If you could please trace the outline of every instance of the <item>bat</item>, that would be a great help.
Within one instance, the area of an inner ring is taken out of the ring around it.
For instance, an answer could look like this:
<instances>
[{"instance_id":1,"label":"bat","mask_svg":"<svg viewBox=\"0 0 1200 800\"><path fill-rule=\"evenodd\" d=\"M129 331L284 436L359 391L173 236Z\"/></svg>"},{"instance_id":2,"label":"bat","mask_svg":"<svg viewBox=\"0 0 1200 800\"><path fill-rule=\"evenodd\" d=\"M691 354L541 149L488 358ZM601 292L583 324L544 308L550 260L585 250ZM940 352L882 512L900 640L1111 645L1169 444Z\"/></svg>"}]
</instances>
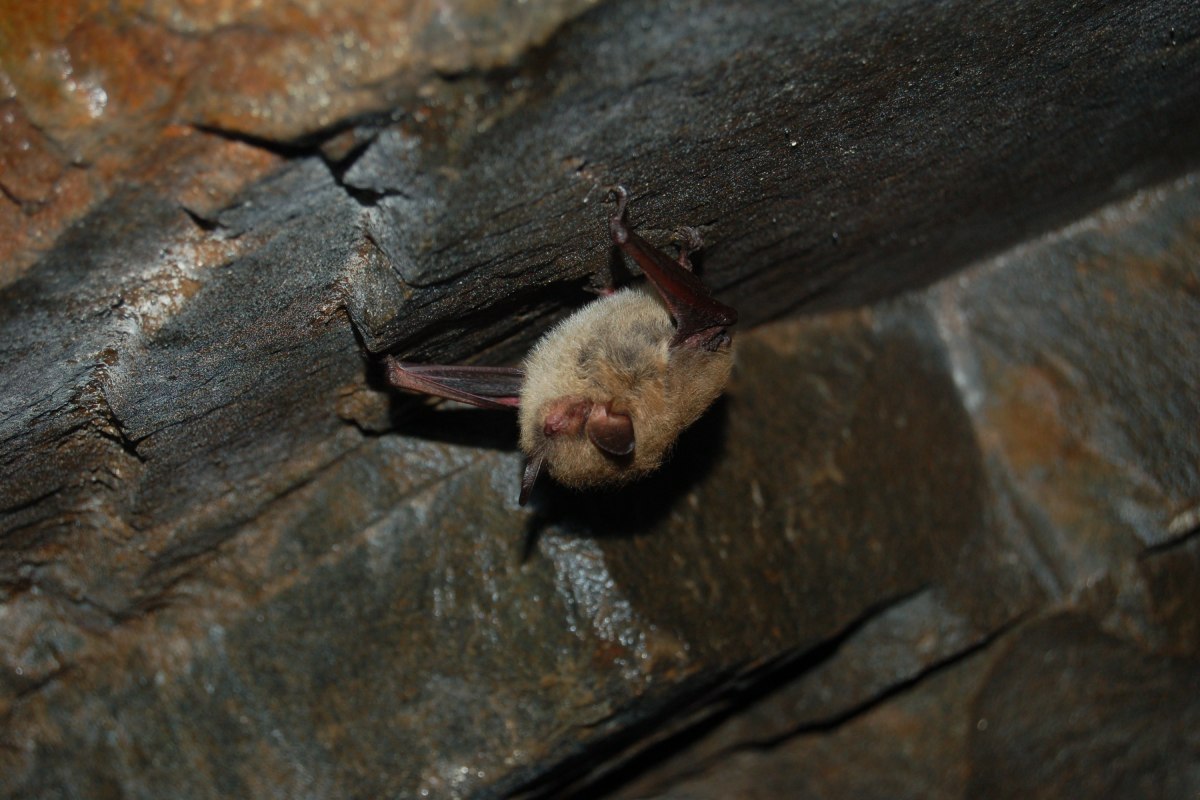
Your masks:
<instances>
[{"instance_id":1,"label":"bat","mask_svg":"<svg viewBox=\"0 0 1200 800\"><path fill-rule=\"evenodd\" d=\"M680 253L675 261L630 229L625 222L628 191L621 185L610 190L617 203L608 225L612 242L637 263L650 285L630 286L604 294L553 327L530 351L521 368L426 365L403 362L391 355L385 358L387 379L394 387L487 408L510 408L519 411L520 447L526 456L519 501L524 506L542 471L572 489L623 484L657 470L679 434L698 419L724 389L732 369L732 341L729 329L737 320L736 310L716 300L693 272L689 254L701 246L700 234L692 228L680 228Z\"/></svg>"}]
</instances>

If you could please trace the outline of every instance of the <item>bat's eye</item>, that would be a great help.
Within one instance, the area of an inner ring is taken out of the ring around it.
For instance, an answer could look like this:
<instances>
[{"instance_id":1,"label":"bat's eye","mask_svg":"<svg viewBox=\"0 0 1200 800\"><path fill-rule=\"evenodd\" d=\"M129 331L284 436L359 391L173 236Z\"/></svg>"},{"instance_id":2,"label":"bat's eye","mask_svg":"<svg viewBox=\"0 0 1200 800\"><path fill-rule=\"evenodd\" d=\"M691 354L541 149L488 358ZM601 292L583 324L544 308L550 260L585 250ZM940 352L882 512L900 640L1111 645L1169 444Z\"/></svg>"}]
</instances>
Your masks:
<instances>
[{"instance_id":1,"label":"bat's eye","mask_svg":"<svg viewBox=\"0 0 1200 800\"><path fill-rule=\"evenodd\" d=\"M635 444L634 428L630 415L612 412L607 405L597 405L592 408L585 425L585 430L590 441L601 450L614 456L625 456L633 452Z\"/></svg>"}]
</instances>

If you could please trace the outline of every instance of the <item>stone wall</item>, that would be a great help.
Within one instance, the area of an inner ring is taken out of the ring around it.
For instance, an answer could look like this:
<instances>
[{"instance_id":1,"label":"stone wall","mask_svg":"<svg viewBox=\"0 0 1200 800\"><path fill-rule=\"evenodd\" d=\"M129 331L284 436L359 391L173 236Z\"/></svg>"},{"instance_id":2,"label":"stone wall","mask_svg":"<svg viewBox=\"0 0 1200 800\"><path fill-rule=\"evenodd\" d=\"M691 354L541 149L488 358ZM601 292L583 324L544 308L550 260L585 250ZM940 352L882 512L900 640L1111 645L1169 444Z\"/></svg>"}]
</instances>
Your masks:
<instances>
[{"instance_id":1,"label":"stone wall","mask_svg":"<svg viewBox=\"0 0 1200 800\"><path fill-rule=\"evenodd\" d=\"M1200 359L1200 9L1190 2L500 2L363 2L233 8L221 3L31 5L0 14L0 786L5 797L994 797L1197 796L1200 735ZM610 279L606 186L629 185L632 222L658 244L680 223L703 231L703 279L741 313L735 382L656 476L619 492L577 494L546 484L520 509L515 422L504 413L437 407L383 387L380 355L450 363L515 363L541 333Z\"/></svg>"}]
</instances>

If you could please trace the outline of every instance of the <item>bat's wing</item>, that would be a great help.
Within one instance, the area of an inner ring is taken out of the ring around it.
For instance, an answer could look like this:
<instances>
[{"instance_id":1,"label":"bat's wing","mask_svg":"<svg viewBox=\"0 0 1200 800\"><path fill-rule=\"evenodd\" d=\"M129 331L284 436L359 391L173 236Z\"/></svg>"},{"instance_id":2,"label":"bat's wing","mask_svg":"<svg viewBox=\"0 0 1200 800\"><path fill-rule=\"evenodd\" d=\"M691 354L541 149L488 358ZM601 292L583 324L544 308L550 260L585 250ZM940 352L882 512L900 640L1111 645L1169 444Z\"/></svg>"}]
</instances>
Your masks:
<instances>
[{"instance_id":1,"label":"bat's wing","mask_svg":"<svg viewBox=\"0 0 1200 800\"><path fill-rule=\"evenodd\" d=\"M385 360L388 382L399 388L453 400L484 408L509 409L518 407L524 372L519 368L429 365L405 363L389 355Z\"/></svg>"},{"instance_id":2,"label":"bat's wing","mask_svg":"<svg viewBox=\"0 0 1200 800\"><path fill-rule=\"evenodd\" d=\"M670 346L690 345L714 349L726 338L726 329L737 321L737 311L716 300L696 276L627 227L624 217L628 194L624 187L616 186L613 190L617 197L617 208L610 220L610 231L613 242L637 262L648 279L659 293L675 320L677 330Z\"/></svg>"}]
</instances>

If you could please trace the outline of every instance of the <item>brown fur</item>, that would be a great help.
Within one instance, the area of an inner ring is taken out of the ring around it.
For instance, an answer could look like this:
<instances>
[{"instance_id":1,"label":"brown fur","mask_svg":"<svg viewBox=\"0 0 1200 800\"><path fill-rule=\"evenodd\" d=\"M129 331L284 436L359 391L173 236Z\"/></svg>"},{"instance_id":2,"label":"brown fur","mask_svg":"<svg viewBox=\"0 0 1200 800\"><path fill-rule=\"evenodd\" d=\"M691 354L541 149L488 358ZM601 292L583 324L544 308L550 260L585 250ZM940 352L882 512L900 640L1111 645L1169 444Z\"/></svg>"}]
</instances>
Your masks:
<instances>
[{"instance_id":1,"label":"brown fur","mask_svg":"<svg viewBox=\"0 0 1200 800\"><path fill-rule=\"evenodd\" d=\"M388 379L396 387L489 408L519 407L520 443L527 456L519 502L524 506L543 468L561 483L577 488L625 483L657 468L679 434L699 417L724 389L733 364L729 328L737 322L737 310L718 302L692 272L688 253L701 245L699 232L684 228L679 256L673 260L629 228L624 219L630 193L619 184L610 190L617 206L608 221L611 242L639 266L650 283L645 287L623 289L595 301L554 327L533 349L521 368L408 364L390 355L386 360Z\"/></svg>"},{"instance_id":2,"label":"brown fur","mask_svg":"<svg viewBox=\"0 0 1200 800\"><path fill-rule=\"evenodd\" d=\"M520 445L531 460L543 459L551 475L562 484L578 488L623 483L656 469L681 431L694 422L725 388L732 366L731 346L725 345L714 351L695 347L668 347L677 330L664 304L650 289L634 286L595 300L548 332L529 354L524 363L526 375L520 398ZM628 415L632 420L635 439L634 451L627 456L613 456L594 445L579 424L562 424L548 436L548 417L557 420L563 415L555 412L575 402L606 405L611 413Z\"/></svg>"}]
</instances>

